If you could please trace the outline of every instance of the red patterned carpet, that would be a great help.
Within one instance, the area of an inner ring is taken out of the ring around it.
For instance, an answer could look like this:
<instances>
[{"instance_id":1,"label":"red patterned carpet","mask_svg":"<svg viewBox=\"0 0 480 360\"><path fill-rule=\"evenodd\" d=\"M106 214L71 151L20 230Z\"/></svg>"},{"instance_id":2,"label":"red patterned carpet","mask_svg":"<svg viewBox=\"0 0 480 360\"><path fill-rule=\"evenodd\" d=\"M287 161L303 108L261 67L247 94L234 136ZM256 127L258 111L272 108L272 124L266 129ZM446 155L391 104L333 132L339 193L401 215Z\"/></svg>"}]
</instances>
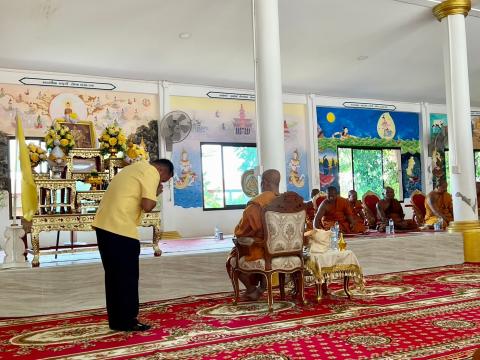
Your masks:
<instances>
[{"instance_id":1,"label":"red patterned carpet","mask_svg":"<svg viewBox=\"0 0 480 360\"><path fill-rule=\"evenodd\" d=\"M37 317L0 319L0 359L7 359L211 359L240 359L245 360L280 359L471 359L473 351L480 346L480 266L471 264L371 276L367 277L366 294L354 293L354 298L347 300L339 286L331 285L332 294L320 304L313 303L313 288L308 289L309 305L297 306L291 301L275 302L275 312L269 316L265 303L245 303L238 306L232 306L230 294L214 294L143 304L140 318L154 326L150 331L143 333L122 333L109 331L104 310L96 310Z\"/></svg>"}]
</instances>

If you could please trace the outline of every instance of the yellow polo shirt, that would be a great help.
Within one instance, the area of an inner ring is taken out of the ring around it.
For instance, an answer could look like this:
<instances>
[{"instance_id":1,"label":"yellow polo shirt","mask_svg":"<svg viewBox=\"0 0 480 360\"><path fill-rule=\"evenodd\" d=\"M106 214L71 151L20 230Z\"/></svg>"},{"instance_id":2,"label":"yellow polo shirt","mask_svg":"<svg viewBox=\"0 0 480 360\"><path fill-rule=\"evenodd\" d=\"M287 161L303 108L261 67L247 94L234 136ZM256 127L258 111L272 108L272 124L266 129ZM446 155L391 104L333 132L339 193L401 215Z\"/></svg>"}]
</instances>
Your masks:
<instances>
[{"instance_id":1,"label":"yellow polo shirt","mask_svg":"<svg viewBox=\"0 0 480 360\"><path fill-rule=\"evenodd\" d=\"M124 168L112 179L100 203L92 227L99 228L120 235L131 238L139 239L138 227L141 221L143 211L141 205L142 198L157 201L156 193L160 180L160 176L156 168L145 161L139 161Z\"/></svg>"}]
</instances>

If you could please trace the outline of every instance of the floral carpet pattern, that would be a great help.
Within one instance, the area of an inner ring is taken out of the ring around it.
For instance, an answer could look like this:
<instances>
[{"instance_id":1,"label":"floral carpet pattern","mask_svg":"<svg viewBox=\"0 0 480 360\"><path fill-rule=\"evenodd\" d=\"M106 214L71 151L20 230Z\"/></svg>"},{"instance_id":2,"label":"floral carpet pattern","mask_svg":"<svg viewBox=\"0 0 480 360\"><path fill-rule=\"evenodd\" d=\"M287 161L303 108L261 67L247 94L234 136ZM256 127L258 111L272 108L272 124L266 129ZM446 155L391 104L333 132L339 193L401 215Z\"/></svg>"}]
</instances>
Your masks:
<instances>
[{"instance_id":1,"label":"floral carpet pattern","mask_svg":"<svg viewBox=\"0 0 480 360\"><path fill-rule=\"evenodd\" d=\"M232 304L230 293L196 296L142 304L140 319L152 325L152 330L140 333L126 333L111 331L108 327L104 309L44 316L0 319L0 359L143 359L225 359L258 360L319 359L471 359L474 350L480 347L480 264L464 264L458 265L371 276L366 277L366 293L352 289L352 299L348 300L339 284L331 284L329 293L319 304L315 302L314 288L306 289L308 303L304 305L297 304L290 298L285 301L275 301L273 313L269 314L266 302Z\"/></svg>"}]
</instances>

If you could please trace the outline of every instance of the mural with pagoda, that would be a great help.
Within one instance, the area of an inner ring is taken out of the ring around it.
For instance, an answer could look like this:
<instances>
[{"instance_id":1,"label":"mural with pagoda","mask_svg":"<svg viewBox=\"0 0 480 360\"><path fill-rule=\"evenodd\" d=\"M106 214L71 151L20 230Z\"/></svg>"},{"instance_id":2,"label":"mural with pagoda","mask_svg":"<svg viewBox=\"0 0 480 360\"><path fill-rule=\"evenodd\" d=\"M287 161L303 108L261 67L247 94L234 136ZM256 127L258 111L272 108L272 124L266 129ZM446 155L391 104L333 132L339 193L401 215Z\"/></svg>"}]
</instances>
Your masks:
<instances>
[{"instance_id":1,"label":"mural with pagoda","mask_svg":"<svg viewBox=\"0 0 480 360\"><path fill-rule=\"evenodd\" d=\"M217 175L212 178L204 175L202 167L202 145L214 143L228 146L229 144L255 146L256 136L255 102L246 100L214 99L208 98L172 96L170 100L170 109L184 111L189 114L192 119L192 130L188 137L182 142L173 144L172 159L175 167L174 184L174 205L186 208L204 207L204 202L216 195L208 193L208 182L215 182L223 176L220 168ZM284 104L284 127L287 170L287 189L298 193L308 199L309 185L307 173L308 161L305 146L306 142L306 113L305 106L300 104ZM236 166L236 170L240 173L256 164L255 151L243 151L240 147L237 156L244 161L236 165L228 164L224 166ZM240 192L240 179L236 177L224 181L233 187L229 192Z\"/></svg>"}]
</instances>

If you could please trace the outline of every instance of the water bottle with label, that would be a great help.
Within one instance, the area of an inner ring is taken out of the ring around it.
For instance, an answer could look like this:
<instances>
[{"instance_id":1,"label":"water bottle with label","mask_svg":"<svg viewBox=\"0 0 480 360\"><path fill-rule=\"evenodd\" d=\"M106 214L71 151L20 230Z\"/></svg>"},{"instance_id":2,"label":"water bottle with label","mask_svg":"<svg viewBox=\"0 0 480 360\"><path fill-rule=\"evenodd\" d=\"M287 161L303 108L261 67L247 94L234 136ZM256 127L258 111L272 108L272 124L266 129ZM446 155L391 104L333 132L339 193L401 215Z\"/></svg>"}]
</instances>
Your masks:
<instances>
[{"instance_id":1,"label":"water bottle with label","mask_svg":"<svg viewBox=\"0 0 480 360\"><path fill-rule=\"evenodd\" d=\"M336 250L338 245L338 236L336 231L335 230L335 225L331 230L330 242L330 246L331 250Z\"/></svg>"},{"instance_id":2,"label":"water bottle with label","mask_svg":"<svg viewBox=\"0 0 480 360\"><path fill-rule=\"evenodd\" d=\"M215 240L219 240L219 235L220 231L218 227L219 226L215 226L214 231L214 236Z\"/></svg>"},{"instance_id":3,"label":"water bottle with label","mask_svg":"<svg viewBox=\"0 0 480 360\"><path fill-rule=\"evenodd\" d=\"M390 234L393 234L391 235L395 234L394 223L395 222L391 219L389 219L389 224Z\"/></svg>"}]
</instances>

